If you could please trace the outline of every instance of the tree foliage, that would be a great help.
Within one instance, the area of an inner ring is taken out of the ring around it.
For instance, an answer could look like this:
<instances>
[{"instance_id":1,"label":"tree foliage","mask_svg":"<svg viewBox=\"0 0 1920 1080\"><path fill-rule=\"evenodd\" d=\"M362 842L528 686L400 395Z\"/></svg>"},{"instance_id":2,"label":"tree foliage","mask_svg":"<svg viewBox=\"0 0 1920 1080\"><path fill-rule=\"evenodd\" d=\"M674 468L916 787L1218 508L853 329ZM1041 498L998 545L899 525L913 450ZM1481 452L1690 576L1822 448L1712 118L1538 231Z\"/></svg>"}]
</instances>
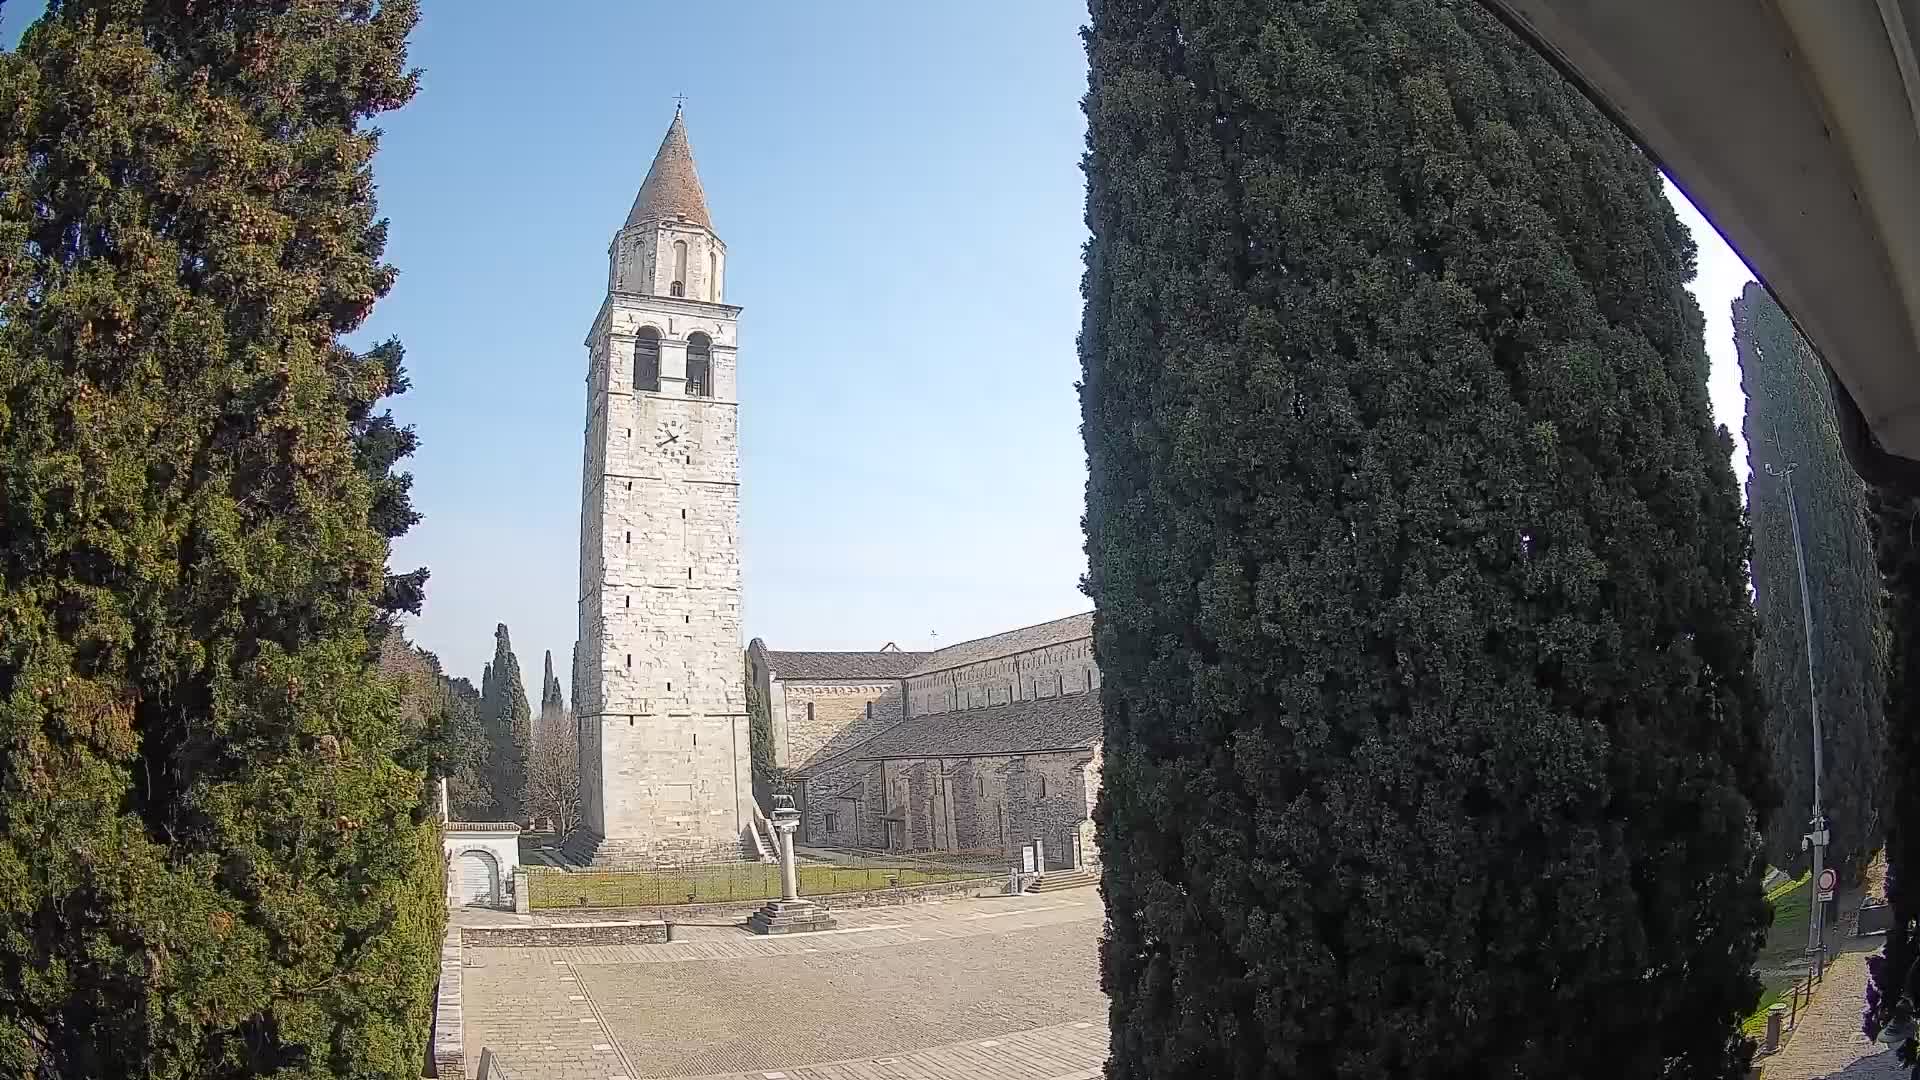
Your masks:
<instances>
[{"instance_id":1,"label":"tree foliage","mask_svg":"<svg viewBox=\"0 0 1920 1080\"><path fill-rule=\"evenodd\" d=\"M479 723L479 694L468 679L448 677L437 655L407 641L403 632L396 627L389 632L381 654L381 670L400 679L402 717L417 717L431 734L431 779L446 779L450 818L455 821L485 821L492 812L492 796L486 785L485 771L489 763L489 750ZM438 793L429 792L431 803Z\"/></svg>"},{"instance_id":2,"label":"tree foliage","mask_svg":"<svg viewBox=\"0 0 1920 1080\"><path fill-rule=\"evenodd\" d=\"M1849 880L1858 880L1880 844L1884 761L1884 636L1879 625L1882 587L1868 524L1864 485L1842 455L1828 380L1822 366L1763 287L1751 282L1733 305L1733 321L1746 399L1745 436L1749 453L1748 511L1753 537L1751 572L1760 631L1755 670L1765 694L1773 773L1782 788L1782 812L1774 816L1767 837L1767 856L1778 867L1798 866L1812 800L1812 754L1805 624L1785 481L1766 470L1789 466L1802 530L1815 642L1814 677L1819 696L1823 737L1823 802L1833 838L1827 861Z\"/></svg>"},{"instance_id":3,"label":"tree foliage","mask_svg":"<svg viewBox=\"0 0 1920 1080\"><path fill-rule=\"evenodd\" d=\"M414 522L406 477L392 472L414 440L375 405L406 386L397 342L360 354L342 345L394 281L373 199L374 117L413 96L405 42L417 16L412 0L279 3L53 0L0 69L0 746L0 1075L184 1078L410 1076L423 1062L442 914L441 851L424 793L433 734L375 667L389 617L417 607L426 572L387 574L388 541Z\"/></svg>"},{"instance_id":4,"label":"tree foliage","mask_svg":"<svg viewBox=\"0 0 1920 1080\"><path fill-rule=\"evenodd\" d=\"M565 705L564 693L555 673L552 654L550 650L545 653L541 704L533 742L538 745L549 740L572 739L570 715Z\"/></svg>"},{"instance_id":5,"label":"tree foliage","mask_svg":"<svg viewBox=\"0 0 1920 1080\"><path fill-rule=\"evenodd\" d=\"M1891 1020L1911 1024L1920 1014L1920 498L1870 489L1869 505L1878 565L1884 577L1887 638L1886 758L1887 774L1885 848L1887 856L1886 892L1893 918L1882 953L1869 959L1870 978L1864 1017L1866 1035L1876 1039ZM1920 1046L1911 1036L1898 1049L1900 1060L1910 1068L1920 1066Z\"/></svg>"},{"instance_id":6,"label":"tree foliage","mask_svg":"<svg viewBox=\"0 0 1920 1080\"><path fill-rule=\"evenodd\" d=\"M544 736L535 742L529 759L526 808L529 821L544 824L550 821L552 831L565 836L581 823L583 811L581 801L578 744L574 738L549 738Z\"/></svg>"},{"instance_id":7,"label":"tree foliage","mask_svg":"<svg viewBox=\"0 0 1920 1080\"><path fill-rule=\"evenodd\" d=\"M581 819L579 783L578 749L571 714L566 708L562 689L555 673L551 650L545 653L540 713L535 727L528 767L526 812L532 822L550 821L554 830L562 834L569 832Z\"/></svg>"},{"instance_id":8,"label":"tree foliage","mask_svg":"<svg viewBox=\"0 0 1920 1080\"><path fill-rule=\"evenodd\" d=\"M528 765L533 749L532 716L517 658L513 652L507 627L503 622L495 628L496 653L483 675L481 722L489 749L488 785L494 797L493 819L509 821L526 821Z\"/></svg>"},{"instance_id":9,"label":"tree foliage","mask_svg":"<svg viewBox=\"0 0 1920 1080\"><path fill-rule=\"evenodd\" d=\"M1664 199L1659 174L1598 112L1474 5L1428 0L1092 0L1082 420L1090 467L1086 524L1106 732L1099 833L1109 925L1102 948L1115 1077L1437 1078L1476 1077L1716 1078L1742 1076L1752 1049L1736 1029L1759 992L1750 970L1765 920L1755 828L1768 795L1731 439L1712 425L1691 239Z\"/></svg>"}]
</instances>

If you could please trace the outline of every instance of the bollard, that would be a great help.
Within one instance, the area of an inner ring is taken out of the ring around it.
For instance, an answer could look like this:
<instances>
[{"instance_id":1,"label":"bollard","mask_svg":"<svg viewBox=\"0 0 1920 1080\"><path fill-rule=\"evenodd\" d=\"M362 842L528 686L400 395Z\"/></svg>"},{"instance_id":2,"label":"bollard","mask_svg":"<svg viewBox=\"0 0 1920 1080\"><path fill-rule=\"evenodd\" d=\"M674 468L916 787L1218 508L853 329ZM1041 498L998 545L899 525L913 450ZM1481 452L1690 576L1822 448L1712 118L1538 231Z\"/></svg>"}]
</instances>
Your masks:
<instances>
[{"instance_id":1,"label":"bollard","mask_svg":"<svg viewBox=\"0 0 1920 1080\"><path fill-rule=\"evenodd\" d=\"M1775 1003L1767 1009L1765 1033L1762 1049L1764 1053L1774 1053L1779 1049L1783 1029L1788 1009L1784 1003Z\"/></svg>"}]
</instances>

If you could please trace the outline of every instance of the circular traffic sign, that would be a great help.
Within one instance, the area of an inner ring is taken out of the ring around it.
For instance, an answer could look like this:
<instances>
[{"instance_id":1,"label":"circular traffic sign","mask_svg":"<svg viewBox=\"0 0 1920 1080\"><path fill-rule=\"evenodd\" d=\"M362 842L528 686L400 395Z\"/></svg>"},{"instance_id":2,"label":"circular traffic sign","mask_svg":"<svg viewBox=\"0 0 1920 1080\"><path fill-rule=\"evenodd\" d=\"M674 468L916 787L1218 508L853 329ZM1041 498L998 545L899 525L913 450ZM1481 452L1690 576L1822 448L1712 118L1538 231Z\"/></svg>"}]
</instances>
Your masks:
<instances>
[{"instance_id":1,"label":"circular traffic sign","mask_svg":"<svg viewBox=\"0 0 1920 1080\"><path fill-rule=\"evenodd\" d=\"M1818 881L1818 890L1822 892L1830 892L1834 890L1837 884L1837 875L1833 869L1828 868L1821 871Z\"/></svg>"}]
</instances>

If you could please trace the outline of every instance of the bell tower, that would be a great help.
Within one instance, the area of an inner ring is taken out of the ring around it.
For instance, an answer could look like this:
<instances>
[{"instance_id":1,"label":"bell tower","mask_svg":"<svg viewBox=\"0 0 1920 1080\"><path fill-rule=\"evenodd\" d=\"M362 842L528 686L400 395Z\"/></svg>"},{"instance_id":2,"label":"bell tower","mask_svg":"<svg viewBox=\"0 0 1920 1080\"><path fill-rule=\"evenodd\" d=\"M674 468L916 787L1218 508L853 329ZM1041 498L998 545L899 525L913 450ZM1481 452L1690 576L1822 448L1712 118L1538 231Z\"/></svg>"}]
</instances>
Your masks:
<instances>
[{"instance_id":1,"label":"bell tower","mask_svg":"<svg viewBox=\"0 0 1920 1080\"><path fill-rule=\"evenodd\" d=\"M681 114L677 110L632 207L610 244L607 293L587 336L587 404L580 527L578 684L575 689L584 825L566 844L574 856L598 865L667 863L740 856L752 800L741 640L736 369L738 308L724 303L726 249L713 227Z\"/></svg>"}]
</instances>

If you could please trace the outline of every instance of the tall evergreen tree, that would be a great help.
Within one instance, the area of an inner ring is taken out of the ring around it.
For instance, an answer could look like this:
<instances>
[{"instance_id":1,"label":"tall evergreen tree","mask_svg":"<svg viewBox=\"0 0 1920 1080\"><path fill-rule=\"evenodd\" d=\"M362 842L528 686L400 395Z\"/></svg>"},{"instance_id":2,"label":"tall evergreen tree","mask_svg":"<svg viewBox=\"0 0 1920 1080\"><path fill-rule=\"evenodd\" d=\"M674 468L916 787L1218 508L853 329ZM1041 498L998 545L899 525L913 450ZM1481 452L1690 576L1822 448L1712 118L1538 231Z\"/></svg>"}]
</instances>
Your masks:
<instances>
[{"instance_id":1,"label":"tall evergreen tree","mask_svg":"<svg viewBox=\"0 0 1920 1080\"><path fill-rule=\"evenodd\" d=\"M1696 255L1649 162L1581 96L1472 4L1425 0L1092 0L1082 424L1091 468L1086 523L1106 731L1099 833L1109 925L1102 947L1103 986L1111 997L1112 1077L1456 1078L1471 1077L1721 1078L1743 1075L1751 1049L1737 1025L1759 994L1750 970L1765 920L1755 828L1767 787L1731 438L1711 423L1700 313L1685 288Z\"/></svg>"},{"instance_id":2,"label":"tall evergreen tree","mask_svg":"<svg viewBox=\"0 0 1920 1080\"><path fill-rule=\"evenodd\" d=\"M545 654L539 721L535 731L535 745L552 738L557 739L567 735L569 726L563 692L554 670L552 653L549 649Z\"/></svg>"},{"instance_id":3,"label":"tall evergreen tree","mask_svg":"<svg viewBox=\"0 0 1920 1080\"><path fill-rule=\"evenodd\" d=\"M507 626L503 623L496 626L496 653L484 679L490 683L492 694L491 701L483 697L483 719L488 729L491 761L488 775L495 802L495 814L500 820L521 821L526 815L527 778L533 740L532 716L517 659L512 650Z\"/></svg>"},{"instance_id":4,"label":"tall evergreen tree","mask_svg":"<svg viewBox=\"0 0 1920 1080\"><path fill-rule=\"evenodd\" d=\"M425 572L387 575L388 540L413 523L406 478L392 473L413 439L374 406L405 386L397 343L359 355L340 344L394 281L373 199L374 118L413 96L405 42L417 15L411 0L291 4L54 0L0 64L0 746L0 1076L193 1078L411 1075L423 1059L442 908L440 843L423 796L432 734L375 668L383 615L417 606Z\"/></svg>"},{"instance_id":5,"label":"tall evergreen tree","mask_svg":"<svg viewBox=\"0 0 1920 1080\"><path fill-rule=\"evenodd\" d=\"M1886 759L1888 776L1886 844L1888 868L1886 890L1893 917L1882 953L1869 959L1871 979L1867 992L1864 1030L1870 1038L1880 1038L1882 1027L1897 1020L1909 1029L1920 1012L1920 498L1874 490L1868 495L1876 549L1886 588L1887 658ZM1900 1060L1911 1068L1920 1065L1920 1046L1910 1035L1897 1050Z\"/></svg>"},{"instance_id":6,"label":"tall evergreen tree","mask_svg":"<svg viewBox=\"0 0 1920 1080\"><path fill-rule=\"evenodd\" d=\"M1820 700L1824 763L1823 804L1832 830L1828 861L1849 880L1858 880L1881 839L1884 672L1880 618L1882 585L1869 530L1864 485L1843 456L1827 377L1821 365L1764 287L1750 282L1733 305L1733 322L1746 400L1745 435L1749 456L1748 510L1753 536L1751 571L1760 630L1755 669L1767 701L1767 728L1775 779L1782 785L1782 812L1774 815L1767 837L1768 859L1782 867L1802 864L1802 834L1807 833L1812 793L1812 758L1806 634L1785 481L1766 470L1794 466L1791 478L1802 532L1815 644L1813 676Z\"/></svg>"}]
</instances>

